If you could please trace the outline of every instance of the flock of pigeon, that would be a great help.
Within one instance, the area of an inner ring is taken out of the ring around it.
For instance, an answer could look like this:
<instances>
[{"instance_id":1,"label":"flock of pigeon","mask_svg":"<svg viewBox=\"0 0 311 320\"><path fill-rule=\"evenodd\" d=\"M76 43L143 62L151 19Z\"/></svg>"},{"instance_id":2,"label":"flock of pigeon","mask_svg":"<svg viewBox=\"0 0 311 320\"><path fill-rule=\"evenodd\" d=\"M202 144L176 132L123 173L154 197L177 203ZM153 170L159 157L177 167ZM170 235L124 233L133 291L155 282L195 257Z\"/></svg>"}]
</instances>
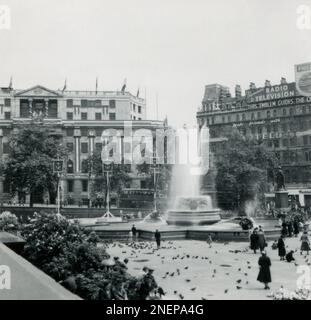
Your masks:
<instances>
[{"instance_id":1,"label":"flock of pigeon","mask_svg":"<svg viewBox=\"0 0 311 320\"><path fill-rule=\"evenodd\" d=\"M215 247L223 253L224 248L220 248L221 245L225 246L229 243L218 243L213 249L206 246L206 250L199 255L194 253L188 247L188 252L182 247L178 241L163 241L161 245L161 249L157 250L153 242L138 241L128 243L114 242L107 246L108 250L116 247L123 256L137 263L141 263L141 268L134 269L140 269L147 264L151 263L147 256L150 255L159 259L157 263L164 264L163 268L159 268L152 266L156 271L155 279L164 289L163 293L184 300L185 296L196 292L201 295L202 293L198 285L201 275L197 273L198 269L194 269L198 261L206 263L206 274L210 274L212 279L222 279L222 277L227 277L228 281L222 281L229 285L222 291L225 295L234 290L240 290L248 285L250 281L254 282L256 279L258 268L257 262L260 255L255 255L248 249L246 243L244 249L234 250L231 248L225 251L231 255L230 264L225 264L229 261L222 260L222 254L218 259L214 258L219 254ZM183 289L170 288L168 280L175 280L186 285L176 286ZM256 260L248 261L247 256L252 256ZM310 265L309 259L305 258L305 262ZM242 253L248 253L248 255L241 257ZM209 298L201 296L202 301ZM259 290L261 287L258 281L257 282ZM161 270L166 271L160 275ZM294 265L299 265L295 261ZM251 272L251 278L248 276Z\"/></svg>"}]
</instances>

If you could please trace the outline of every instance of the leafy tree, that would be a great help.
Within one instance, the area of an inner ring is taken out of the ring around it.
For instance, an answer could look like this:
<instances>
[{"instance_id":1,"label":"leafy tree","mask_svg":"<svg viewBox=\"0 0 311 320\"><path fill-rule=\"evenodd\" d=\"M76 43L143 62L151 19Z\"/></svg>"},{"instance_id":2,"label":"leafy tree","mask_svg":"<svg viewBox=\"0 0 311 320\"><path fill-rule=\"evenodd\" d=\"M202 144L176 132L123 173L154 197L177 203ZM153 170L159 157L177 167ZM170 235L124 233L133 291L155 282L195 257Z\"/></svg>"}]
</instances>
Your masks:
<instances>
[{"instance_id":1,"label":"leafy tree","mask_svg":"<svg viewBox=\"0 0 311 320\"><path fill-rule=\"evenodd\" d=\"M267 150L263 141L256 141L247 137L242 136L239 132L234 131L229 136L223 148L216 153L215 163L217 172L216 177L216 187L219 205L224 209L231 210L239 209L244 210L247 202L256 198L262 203L264 198L264 194L268 189L268 183L269 179L273 179L273 173L274 169L277 165L278 161L277 157L272 153Z\"/></svg>"},{"instance_id":2,"label":"leafy tree","mask_svg":"<svg viewBox=\"0 0 311 320\"><path fill-rule=\"evenodd\" d=\"M53 214L42 213L35 215L34 219L30 220L28 224L23 226L22 231L22 235L26 241L23 254L25 258L41 269L74 293L78 294L81 298L93 300L122 300L143 298L146 299L149 294L157 285L154 278L146 275L142 277L138 278L131 276L127 271L127 267L123 262L116 260L113 264L108 267L103 262L110 258L104 248L99 248L91 240L91 234L77 225L70 224L66 219L61 219Z\"/></svg>"},{"instance_id":3,"label":"leafy tree","mask_svg":"<svg viewBox=\"0 0 311 320\"><path fill-rule=\"evenodd\" d=\"M103 166L101 158L101 152L96 152L88 158L86 163L90 178L92 174L91 185L91 196L92 200L93 200L100 196L106 199L107 195L107 179L106 174L107 173L103 174ZM113 164L112 166L113 168L111 176L109 178L110 190L115 192L120 193L121 191L131 179L129 175L129 170L127 165L123 164Z\"/></svg>"},{"instance_id":4,"label":"leafy tree","mask_svg":"<svg viewBox=\"0 0 311 320\"><path fill-rule=\"evenodd\" d=\"M58 177L53 171L53 161L58 155L62 157L66 156L66 150L62 147L60 138L50 134L49 129L43 125L33 123L30 125L18 127L18 133L10 135L9 144L9 152L8 156L2 163L2 170L6 181L10 184L11 188L12 196L17 194L20 196L30 194L30 205L32 206L36 195L42 198L43 192L48 190L51 199L55 199L57 181Z\"/></svg>"}]
</instances>

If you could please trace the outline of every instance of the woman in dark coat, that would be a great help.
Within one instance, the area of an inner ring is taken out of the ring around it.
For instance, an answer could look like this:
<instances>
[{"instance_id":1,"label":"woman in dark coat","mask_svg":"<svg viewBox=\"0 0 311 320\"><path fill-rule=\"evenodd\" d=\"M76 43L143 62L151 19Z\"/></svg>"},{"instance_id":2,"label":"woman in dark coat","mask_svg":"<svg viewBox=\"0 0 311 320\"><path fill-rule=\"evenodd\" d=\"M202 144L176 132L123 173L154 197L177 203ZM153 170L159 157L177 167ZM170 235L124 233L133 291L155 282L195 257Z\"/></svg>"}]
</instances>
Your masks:
<instances>
[{"instance_id":1,"label":"woman in dark coat","mask_svg":"<svg viewBox=\"0 0 311 320\"><path fill-rule=\"evenodd\" d=\"M261 227L260 225L259 227L258 236L258 240L260 251L262 252L265 248L267 246L265 237L264 232Z\"/></svg>"},{"instance_id":2,"label":"woman in dark coat","mask_svg":"<svg viewBox=\"0 0 311 320\"><path fill-rule=\"evenodd\" d=\"M280 260L284 260L285 258L286 253L285 244L284 239L283 241L284 236L282 234L280 238L279 238L277 246L278 246L278 252L280 259Z\"/></svg>"},{"instance_id":3,"label":"woman in dark coat","mask_svg":"<svg viewBox=\"0 0 311 320\"><path fill-rule=\"evenodd\" d=\"M271 281L271 275L270 271L271 261L269 257L268 258L265 251L262 251L262 256L259 258L258 263L260 267L260 270L257 279L260 282L264 283L265 285L264 289L270 289L268 285Z\"/></svg>"},{"instance_id":4,"label":"woman in dark coat","mask_svg":"<svg viewBox=\"0 0 311 320\"><path fill-rule=\"evenodd\" d=\"M308 256L309 255L310 247L310 243L308 237L308 233L305 231L301 237L301 246L300 251L301 249L301 255L303 251L307 251Z\"/></svg>"},{"instance_id":5,"label":"woman in dark coat","mask_svg":"<svg viewBox=\"0 0 311 320\"><path fill-rule=\"evenodd\" d=\"M296 219L293 224L294 229L294 233L295 237L297 237L300 231L299 228L299 223Z\"/></svg>"},{"instance_id":6,"label":"woman in dark coat","mask_svg":"<svg viewBox=\"0 0 311 320\"><path fill-rule=\"evenodd\" d=\"M259 240L258 236L257 231L255 228L254 230L250 236L250 247L254 252L256 255L256 250L260 249L259 248Z\"/></svg>"},{"instance_id":7,"label":"woman in dark coat","mask_svg":"<svg viewBox=\"0 0 311 320\"><path fill-rule=\"evenodd\" d=\"M159 231L158 232L158 228L155 233L155 238L157 246L157 249L159 249L161 244L161 235Z\"/></svg>"}]
</instances>

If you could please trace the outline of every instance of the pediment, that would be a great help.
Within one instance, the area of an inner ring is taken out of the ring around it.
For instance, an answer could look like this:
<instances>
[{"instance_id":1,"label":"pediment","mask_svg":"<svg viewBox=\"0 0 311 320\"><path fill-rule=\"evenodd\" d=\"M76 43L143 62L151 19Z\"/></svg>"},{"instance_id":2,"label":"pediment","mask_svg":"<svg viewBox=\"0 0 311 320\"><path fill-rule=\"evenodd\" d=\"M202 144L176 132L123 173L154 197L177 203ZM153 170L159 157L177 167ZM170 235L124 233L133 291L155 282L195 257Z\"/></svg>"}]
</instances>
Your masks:
<instances>
[{"instance_id":1,"label":"pediment","mask_svg":"<svg viewBox=\"0 0 311 320\"><path fill-rule=\"evenodd\" d=\"M42 86L38 85L29 89L23 90L16 93L15 96L32 97L42 96L43 97L59 97L62 95L56 91L48 89Z\"/></svg>"}]
</instances>

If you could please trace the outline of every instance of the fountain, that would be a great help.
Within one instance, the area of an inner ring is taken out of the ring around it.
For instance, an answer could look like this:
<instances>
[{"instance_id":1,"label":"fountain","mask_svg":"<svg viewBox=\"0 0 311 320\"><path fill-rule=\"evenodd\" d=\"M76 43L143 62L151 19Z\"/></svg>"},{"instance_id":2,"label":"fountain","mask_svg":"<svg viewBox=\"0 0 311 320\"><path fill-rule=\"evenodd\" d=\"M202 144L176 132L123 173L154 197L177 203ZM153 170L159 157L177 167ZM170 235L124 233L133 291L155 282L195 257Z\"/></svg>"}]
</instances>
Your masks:
<instances>
[{"instance_id":1,"label":"fountain","mask_svg":"<svg viewBox=\"0 0 311 320\"><path fill-rule=\"evenodd\" d=\"M220 209L212 208L211 197L206 195L207 196L179 197L176 199L176 203L173 210L169 210L168 215L166 220L169 225L204 225L213 224L221 220L220 215Z\"/></svg>"},{"instance_id":2,"label":"fountain","mask_svg":"<svg viewBox=\"0 0 311 320\"><path fill-rule=\"evenodd\" d=\"M197 133L192 131L192 135L188 133L186 150L187 164L178 164L174 167L171 186L171 193L173 208L168 211L166 222L170 225L206 225L213 224L221 220L220 213L220 209L213 208L211 198L209 195L200 195L200 181L202 176L208 172L209 164L209 128L203 127L200 131L198 139L197 137Z\"/></svg>"}]
</instances>

